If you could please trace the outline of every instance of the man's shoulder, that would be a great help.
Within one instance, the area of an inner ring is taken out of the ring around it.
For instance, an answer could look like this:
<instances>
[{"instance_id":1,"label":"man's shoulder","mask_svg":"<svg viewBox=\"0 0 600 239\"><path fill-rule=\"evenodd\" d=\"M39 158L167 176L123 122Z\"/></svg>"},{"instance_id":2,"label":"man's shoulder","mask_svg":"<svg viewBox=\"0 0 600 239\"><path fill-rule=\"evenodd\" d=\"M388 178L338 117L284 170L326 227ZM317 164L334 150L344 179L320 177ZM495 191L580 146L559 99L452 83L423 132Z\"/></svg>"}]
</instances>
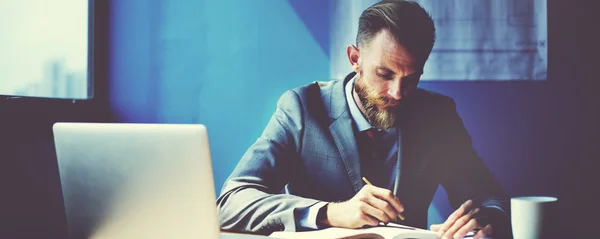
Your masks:
<instances>
[{"instance_id":1,"label":"man's shoulder","mask_svg":"<svg viewBox=\"0 0 600 239\"><path fill-rule=\"evenodd\" d=\"M449 96L439 92L434 91L421 88L417 88L413 93L413 98L411 96L408 104L407 111L411 112L416 115L421 116L430 116L445 113L452 112L456 110L456 105L454 99ZM431 112L438 112L434 114Z\"/></svg>"},{"instance_id":2,"label":"man's shoulder","mask_svg":"<svg viewBox=\"0 0 600 239\"><path fill-rule=\"evenodd\" d=\"M327 105L331 102L333 94L338 94L344 90L341 90L343 82L342 80L331 80L329 81L314 81L310 83L294 88L288 90L284 93L280 99L286 101L292 100L297 102L302 105L306 106L311 105Z\"/></svg>"},{"instance_id":3,"label":"man's shoulder","mask_svg":"<svg viewBox=\"0 0 600 239\"><path fill-rule=\"evenodd\" d=\"M428 104L432 104L447 103L445 104L453 103L454 101L450 96L434 91L421 88L417 88L415 92L415 98L417 102L419 102Z\"/></svg>"},{"instance_id":4,"label":"man's shoulder","mask_svg":"<svg viewBox=\"0 0 600 239\"><path fill-rule=\"evenodd\" d=\"M420 87L416 89L415 93L419 94L419 96L428 99L437 99L442 100L447 99L445 100L451 99L451 97L442 93L426 89Z\"/></svg>"},{"instance_id":5,"label":"man's shoulder","mask_svg":"<svg viewBox=\"0 0 600 239\"><path fill-rule=\"evenodd\" d=\"M337 85L342 83L342 80L331 80L327 81L314 81L304 85L292 89L290 90L294 92L302 99L311 98L317 95L325 95L333 90Z\"/></svg>"},{"instance_id":6,"label":"man's shoulder","mask_svg":"<svg viewBox=\"0 0 600 239\"><path fill-rule=\"evenodd\" d=\"M281 97L278 103L279 108L291 111L299 111L304 112L303 115L317 115L322 116L327 115L331 115L331 111L340 107L339 99L345 99L343 96L343 80L331 80L327 81L315 81L286 91ZM342 97L338 96L340 93Z\"/></svg>"}]
</instances>

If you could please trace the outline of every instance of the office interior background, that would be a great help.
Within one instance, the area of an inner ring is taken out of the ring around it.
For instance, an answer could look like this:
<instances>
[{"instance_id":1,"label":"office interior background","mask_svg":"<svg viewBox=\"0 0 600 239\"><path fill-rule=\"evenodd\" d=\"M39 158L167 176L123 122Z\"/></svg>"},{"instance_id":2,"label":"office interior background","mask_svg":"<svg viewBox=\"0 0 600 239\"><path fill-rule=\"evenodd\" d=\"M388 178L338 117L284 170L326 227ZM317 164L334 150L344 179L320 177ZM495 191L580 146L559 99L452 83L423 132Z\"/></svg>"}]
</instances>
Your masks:
<instances>
[{"instance_id":1,"label":"office interior background","mask_svg":"<svg viewBox=\"0 0 600 239\"><path fill-rule=\"evenodd\" d=\"M338 12L343 1L296 0L209 1L205 0L107 0L95 2L93 45L93 99L76 101L29 98L14 99L10 97L0 99L0 238L66 238L66 223L51 129L53 122L63 121L143 123L199 123L208 126L217 193L243 153L259 136L275 109L275 102L284 91L317 80L322 81L337 77L345 71L341 54L346 46L338 40L348 37L349 31L336 25L351 18ZM600 157L597 148L600 99L593 91L599 84L595 71L595 24L599 18L591 13L592 7L583 1L548 0L546 6L547 28L544 64L529 63L543 68L525 75L508 77L499 72L482 77L472 73L459 78L423 80L419 86L453 97L478 152L494 175L510 196L541 195L558 196L563 232L580 233L591 231L599 178L594 172L594 164ZM430 224L442 222L452 211L447 202L444 190L440 188L429 211Z\"/></svg>"}]
</instances>

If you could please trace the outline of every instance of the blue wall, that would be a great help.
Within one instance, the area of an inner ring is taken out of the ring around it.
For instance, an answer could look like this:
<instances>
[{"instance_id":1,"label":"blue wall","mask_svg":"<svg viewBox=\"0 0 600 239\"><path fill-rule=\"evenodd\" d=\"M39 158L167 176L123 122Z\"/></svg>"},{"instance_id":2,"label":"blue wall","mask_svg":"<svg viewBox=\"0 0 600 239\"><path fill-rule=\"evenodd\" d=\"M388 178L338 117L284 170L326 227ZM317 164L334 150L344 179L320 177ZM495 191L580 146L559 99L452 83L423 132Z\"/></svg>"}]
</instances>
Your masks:
<instances>
[{"instance_id":1,"label":"blue wall","mask_svg":"<svg viewBox=\"0 0 600 239\"><path fill-rule=\"evenodd\" d=\"M317 80L327 80L329 69L328 6L312 7L317 1L273 1L269 0L235 1L131 0L127 1L112 1L111 73L109 78L111 106L119 122L199 123L208 125L217 192L247 147L259 136L275 108L276 99L286 90ZM460 82L422 82L420 86L452 96L473 139L475 147L498 180L511 196L532 195L553 195L568 199L572 182L563 178L575 175L575 171L566 171L570 166L578 137L576 97L573 65L574 57L564 47L574 42L558 36L568 31L555 3L549 5L549 80L544 82ZM452 210L447 203L445 193L440 189L434 200L435 207L430 210L430 222L441 222Z\"/></svg>"},{"instance_id":2,"label":"blue wall","mask_svg":"<svg viewBox=\"0 0 600 239\"><path fill-rule=\"evenodd\" d=\"M329 75L329 62L327 53L300 18L292 4L285 1L236 1L232 2L214 1L113 1L111 65L111 106L120 122L202 123L208 126L214 163L216 187L218 191L228 175L247 148L259 136L275 108L275 102L285 90L317 80L326 80ZM306 14L306 8L298 11Z\"/></svg>"}]
</instances>

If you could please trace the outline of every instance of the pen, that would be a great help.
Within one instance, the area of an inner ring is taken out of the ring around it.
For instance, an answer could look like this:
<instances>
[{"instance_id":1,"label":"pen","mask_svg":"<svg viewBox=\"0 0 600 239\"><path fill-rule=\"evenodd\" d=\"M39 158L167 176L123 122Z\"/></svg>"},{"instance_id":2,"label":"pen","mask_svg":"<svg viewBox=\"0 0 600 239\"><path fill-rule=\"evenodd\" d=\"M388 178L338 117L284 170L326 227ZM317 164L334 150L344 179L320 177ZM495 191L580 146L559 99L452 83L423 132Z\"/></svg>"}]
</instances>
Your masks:
<instances>
[{"instance_id":1,"label":"pen","mask_svg":"<svg viewBox=\"0 0 600 239\"><path fill-rule=\"evenodd\" d=\"M367 184L370 185L374 185L370 183L371 182L367 180L366 177L362 177L363 181ZM403 221L405 220L405 218L402 214L398 213L398 218Z\"/></svg>"}]
</instances>

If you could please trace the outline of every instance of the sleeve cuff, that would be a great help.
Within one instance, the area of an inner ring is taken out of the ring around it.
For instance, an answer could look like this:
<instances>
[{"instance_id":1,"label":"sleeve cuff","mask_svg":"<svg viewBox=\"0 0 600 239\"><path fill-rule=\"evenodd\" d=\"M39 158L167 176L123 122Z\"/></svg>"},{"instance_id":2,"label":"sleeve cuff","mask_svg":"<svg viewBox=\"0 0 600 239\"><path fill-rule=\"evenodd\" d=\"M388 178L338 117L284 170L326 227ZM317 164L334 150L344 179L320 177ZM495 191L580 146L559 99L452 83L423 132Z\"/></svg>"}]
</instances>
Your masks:
<instances>
[{"instance_id":1,"label":"sleeve cuff","mask_svg":"<svg viewBox=\"0 0 600 239\"><path fill-rule=\"evenodd\" d=\"M505 211L505 210L498 206L494 205L489 205L491 206L483 206L487 208L492 208L497 209L503 213L504 215L508 215Z\"/></svg>"},{"instance_id":2,"label":"sleeve cuff","mask_svg":"<svg viewBox=\"0 0 600 239\"><path fill-rule=\"evenodd\" d=\"M509 215L502 208L498 206L494 206L490 205L491 206L486 206L482 207L481 216L477 220L480 225L484 225L491 224L493 227L494 234L494 238L511 238L507 236L509 236L512 234Z\"/></svg>"},{"instance_id":3,"label":"sleeve cuff","mask_svg":"<svg viewBox=\"0 0 600 239\"><path fill-rule=\"evenodd\" d=\"M298 222L299 226L305 229L320 229L317 225L317 216L319 212L320 209L328 203L326 202L318 202L312 206L307 208L303 210L298 213Z\"/></svg>"}]
</instances>

